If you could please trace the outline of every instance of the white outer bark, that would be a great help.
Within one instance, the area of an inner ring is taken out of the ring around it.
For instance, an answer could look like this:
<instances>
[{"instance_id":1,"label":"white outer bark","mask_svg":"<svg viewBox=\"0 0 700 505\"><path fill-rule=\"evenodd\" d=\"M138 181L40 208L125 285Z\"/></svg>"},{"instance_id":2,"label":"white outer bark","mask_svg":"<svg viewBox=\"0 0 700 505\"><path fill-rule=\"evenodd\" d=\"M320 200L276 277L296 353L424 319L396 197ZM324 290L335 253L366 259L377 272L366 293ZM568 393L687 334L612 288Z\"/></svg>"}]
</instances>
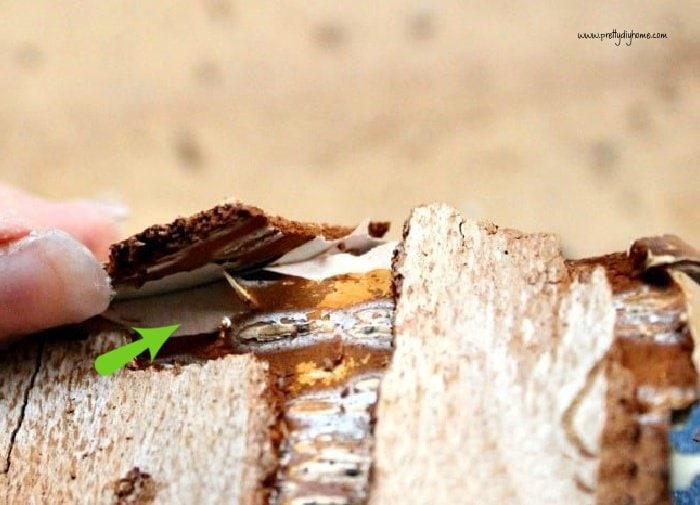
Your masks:
<instances>
[{"instance_id":1,"label":"white outer bark","mask_svg":"<svg viewBox=\"0 0 700 505\"><path fill-rule=\"evenodd\" d=\"M391 365L382 382L377 417L374 481L371 504L463 503L468 504L594 504L595 478L598 466L597 447L603 427L605 383L595 368L613 342L614 313L609 286L602 270L596 270L588 283L569 283L557 240L549 235L525 235L467 221L449 207L437 205L415 209L409 221L403 249L397 260L397 274L404 278L399 286L395 324L395 353ZM571 412L569 429L564 418ZM571 406L578 396L578 407Z\"/></svg>"}]
</instances>

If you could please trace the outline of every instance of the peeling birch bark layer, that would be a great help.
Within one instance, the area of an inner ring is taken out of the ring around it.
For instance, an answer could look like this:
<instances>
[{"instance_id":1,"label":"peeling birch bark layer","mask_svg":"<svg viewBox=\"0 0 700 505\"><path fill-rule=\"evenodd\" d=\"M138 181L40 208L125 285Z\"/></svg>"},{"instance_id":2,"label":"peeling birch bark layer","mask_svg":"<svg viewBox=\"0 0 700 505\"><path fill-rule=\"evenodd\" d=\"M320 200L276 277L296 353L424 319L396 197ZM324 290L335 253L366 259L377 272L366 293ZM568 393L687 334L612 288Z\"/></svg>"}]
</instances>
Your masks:
<instances>
[{"instance_id":1,"label":"peeling birch bark layer","mask_svg":"<svg viewBox=\"0 0 700 505\"><path fill-rule=\"evenodd\" d=\"M634 258L622 252L597 258L568 262L572 271L584 276L593 268L604 267L613 293L613 305L616 311L615 342L606 360L604 376L607 383L606 400L606 424L602 434L600 462L596 492L598 504L630 503L636 505L650 505L670 503L669 476L669 435L671 412L685 410L698 398L698 383L696 369L692 361L693 343L689 323L689 307L683 290L665 272L655 272L656 284L645 282L637 275Z\"/></svg>"},{"instance_id":2,"label":"peeling birch bark layer","mask_svg":"<svg viewBox=\"0 0 700 505\"><path fill-rule=\"evenodd\" d=\"M375 437L375 475L370 503L436 503L529 504L533 503L610 504L668 503L666 433L671 409L687 407L695 398L696 373L689 358L693 347L688 338L682 295L674 286L654 290L630 278L630 268L616 268L607 260L565 263L555 238L546 234L524 234L466 220L450 207L435 205L416 209L406 225L404 242L394 264L397 304L394 324L395 354L381 385ZM647 376L643 372L642 356L648 358ZM636 319L641 309L648 316ZM661 324L651 325L658 314Z\"/></svg>"}]
</instances>

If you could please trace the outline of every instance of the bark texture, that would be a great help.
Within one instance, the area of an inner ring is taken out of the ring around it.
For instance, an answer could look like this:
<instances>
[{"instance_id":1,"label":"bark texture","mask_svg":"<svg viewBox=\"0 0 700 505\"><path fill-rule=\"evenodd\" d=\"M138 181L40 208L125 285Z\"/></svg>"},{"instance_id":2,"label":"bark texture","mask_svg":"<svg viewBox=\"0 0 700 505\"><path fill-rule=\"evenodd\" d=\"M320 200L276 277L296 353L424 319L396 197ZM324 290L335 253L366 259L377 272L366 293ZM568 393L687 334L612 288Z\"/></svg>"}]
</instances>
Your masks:
<instances>
[{"instance_id":1,"label":"bark texture","mask_svg":"<svg viewBox=\"0 0 700 505\"><path fill-rule=\"evenodd\" d=\"M17 399L11 402L11 416L2 420L4 434L12 425L19 426L11 448L8 471L0 482L0 501L7 503L191 503L211 502L244 503L263 502L262 482L274 465L269 446L268 428L275 420L265 400L267 367L250 356L229 356L222 359L180 367L140 370L125 369L110 377L99 377L93 369L94 357L127 341L121 334L102 333L99 337L83 341L45 344L38 369L27 373L8 363L3 363L0 374L4 379L3 390L12 389L14 397L21 396L26 380L15 379L35 376L24 405L21 425L17 424ZM29 358L22 367L28 368L37 362Z\"/></svg>"},{"instance_id":2,"label":"bark texture","mask_svg":"<svg viewBox=\"0 0 700 505\"><path fill-rule=\"evenodd\" d=\"M670 278L643 279L625 252L575 262L563 259L557 239L548 234L525 234L467 220L445 205L416 208L406 225L404 239L394 259L393 274L387 269L316 281L281 276L240 280L257 307L233 316L220 332L170 339L153 365L139 361L109 377L98 377L93 368L95 356L128 342L126 333L102 331L85 340L26 342L0 354L0 448L5 468L0 475L0 503L140 503L405 504L423 503L656 505L668 503L668 433L671 410L684 409L696 399L697 374L691 360L692 348L685 295ZM170 314L161 301L156 310Z\"/></svg>"},{"instance_id":3,"label":"bark texture","mask_svg":"<svg viewBox=\"0 0 700 505\"><path fill-rule=\"evenodd\" d=\"M563 260L557 240L551 235L527 234L466 220L450 207L435 205L416 209L407 223L403 245L395 259L396 314L394 324L395 354L381 385L375 436L375 478L370 502L377 504L467 503L496 504L569 503L573 504L662 503L668 499L660 476L667 475L666 430L670 408L687 406L695 393L676 387L695 379L687 340L677 346L676 330L682 340L684 323L672 330L670 344L680 361L659 355L661 369L669 362L683 369L681 381L664 369L665 384L654 384L669 392L656 409L660 429L654 431L654 442L644 437L641 397L649 392L643 374L636 376L619 348L624 342L636 358L641 356L637 337L647 333L648 323L628 318L640 297L615 298L605 261L572 265ZM618 339L616 333L624 327L616 317L633 326L638 332ZM661 305L643 309L662 315ZM667 300L680 301L673 288ZM651 328L651 334L666 335L661 328ZM649 291L637 280L641 295ZM655 354L646 354L647 362L654 363ZM607 484L603 493L598 490L599 481ZM624 454L616 454L615 447L624 448ZM668 396L683 400L669 403ZM619 272L625 280L630 272Z\"/></svg>"}]
</instances>

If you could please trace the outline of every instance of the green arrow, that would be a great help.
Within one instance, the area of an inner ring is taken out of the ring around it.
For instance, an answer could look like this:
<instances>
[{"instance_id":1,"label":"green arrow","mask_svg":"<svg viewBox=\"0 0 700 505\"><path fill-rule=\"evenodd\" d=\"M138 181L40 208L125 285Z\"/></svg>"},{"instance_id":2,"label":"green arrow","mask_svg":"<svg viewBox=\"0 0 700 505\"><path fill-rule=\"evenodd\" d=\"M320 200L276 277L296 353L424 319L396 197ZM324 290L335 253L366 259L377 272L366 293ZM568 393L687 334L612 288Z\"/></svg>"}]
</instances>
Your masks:
<instances>
[{"instance_id":1,"label":"green arrow","mask_svg":"<svg viewBox=\"0 0 700 505\"><path fill-rule=\"evenodd\" d=\"M100 355L95 361L95 369L99 374L104 376L112 374L124 366L130 361L143 352L148 349L151 357L151 362L154 360L158 352L167 339L175 332L180 325L175 323L175 325L153 328L132 328L143 337L142 338L130 343Z\"/></svg>"}]
</instances>

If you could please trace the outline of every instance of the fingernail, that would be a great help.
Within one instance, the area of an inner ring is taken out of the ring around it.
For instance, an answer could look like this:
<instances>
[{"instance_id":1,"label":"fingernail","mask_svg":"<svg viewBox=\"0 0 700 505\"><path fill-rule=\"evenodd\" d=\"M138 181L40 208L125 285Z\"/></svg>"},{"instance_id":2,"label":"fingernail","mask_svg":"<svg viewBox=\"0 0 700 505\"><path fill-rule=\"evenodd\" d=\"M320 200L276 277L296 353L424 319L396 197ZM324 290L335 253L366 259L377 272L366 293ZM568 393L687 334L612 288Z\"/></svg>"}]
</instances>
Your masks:
<instances>
[{"instance_id":1,"label":"fingernail","mask_svg":"<svg viewBox=\"0 0 700 505\"><path fill-rule=\"evenodd\" d=\"M23 334L54 326L80 322L105 310L112 296L109 278L97 260L88 249L66 233L54 230L34 232L0 249L0 336Z\"/></svg>"}]
</instances>

